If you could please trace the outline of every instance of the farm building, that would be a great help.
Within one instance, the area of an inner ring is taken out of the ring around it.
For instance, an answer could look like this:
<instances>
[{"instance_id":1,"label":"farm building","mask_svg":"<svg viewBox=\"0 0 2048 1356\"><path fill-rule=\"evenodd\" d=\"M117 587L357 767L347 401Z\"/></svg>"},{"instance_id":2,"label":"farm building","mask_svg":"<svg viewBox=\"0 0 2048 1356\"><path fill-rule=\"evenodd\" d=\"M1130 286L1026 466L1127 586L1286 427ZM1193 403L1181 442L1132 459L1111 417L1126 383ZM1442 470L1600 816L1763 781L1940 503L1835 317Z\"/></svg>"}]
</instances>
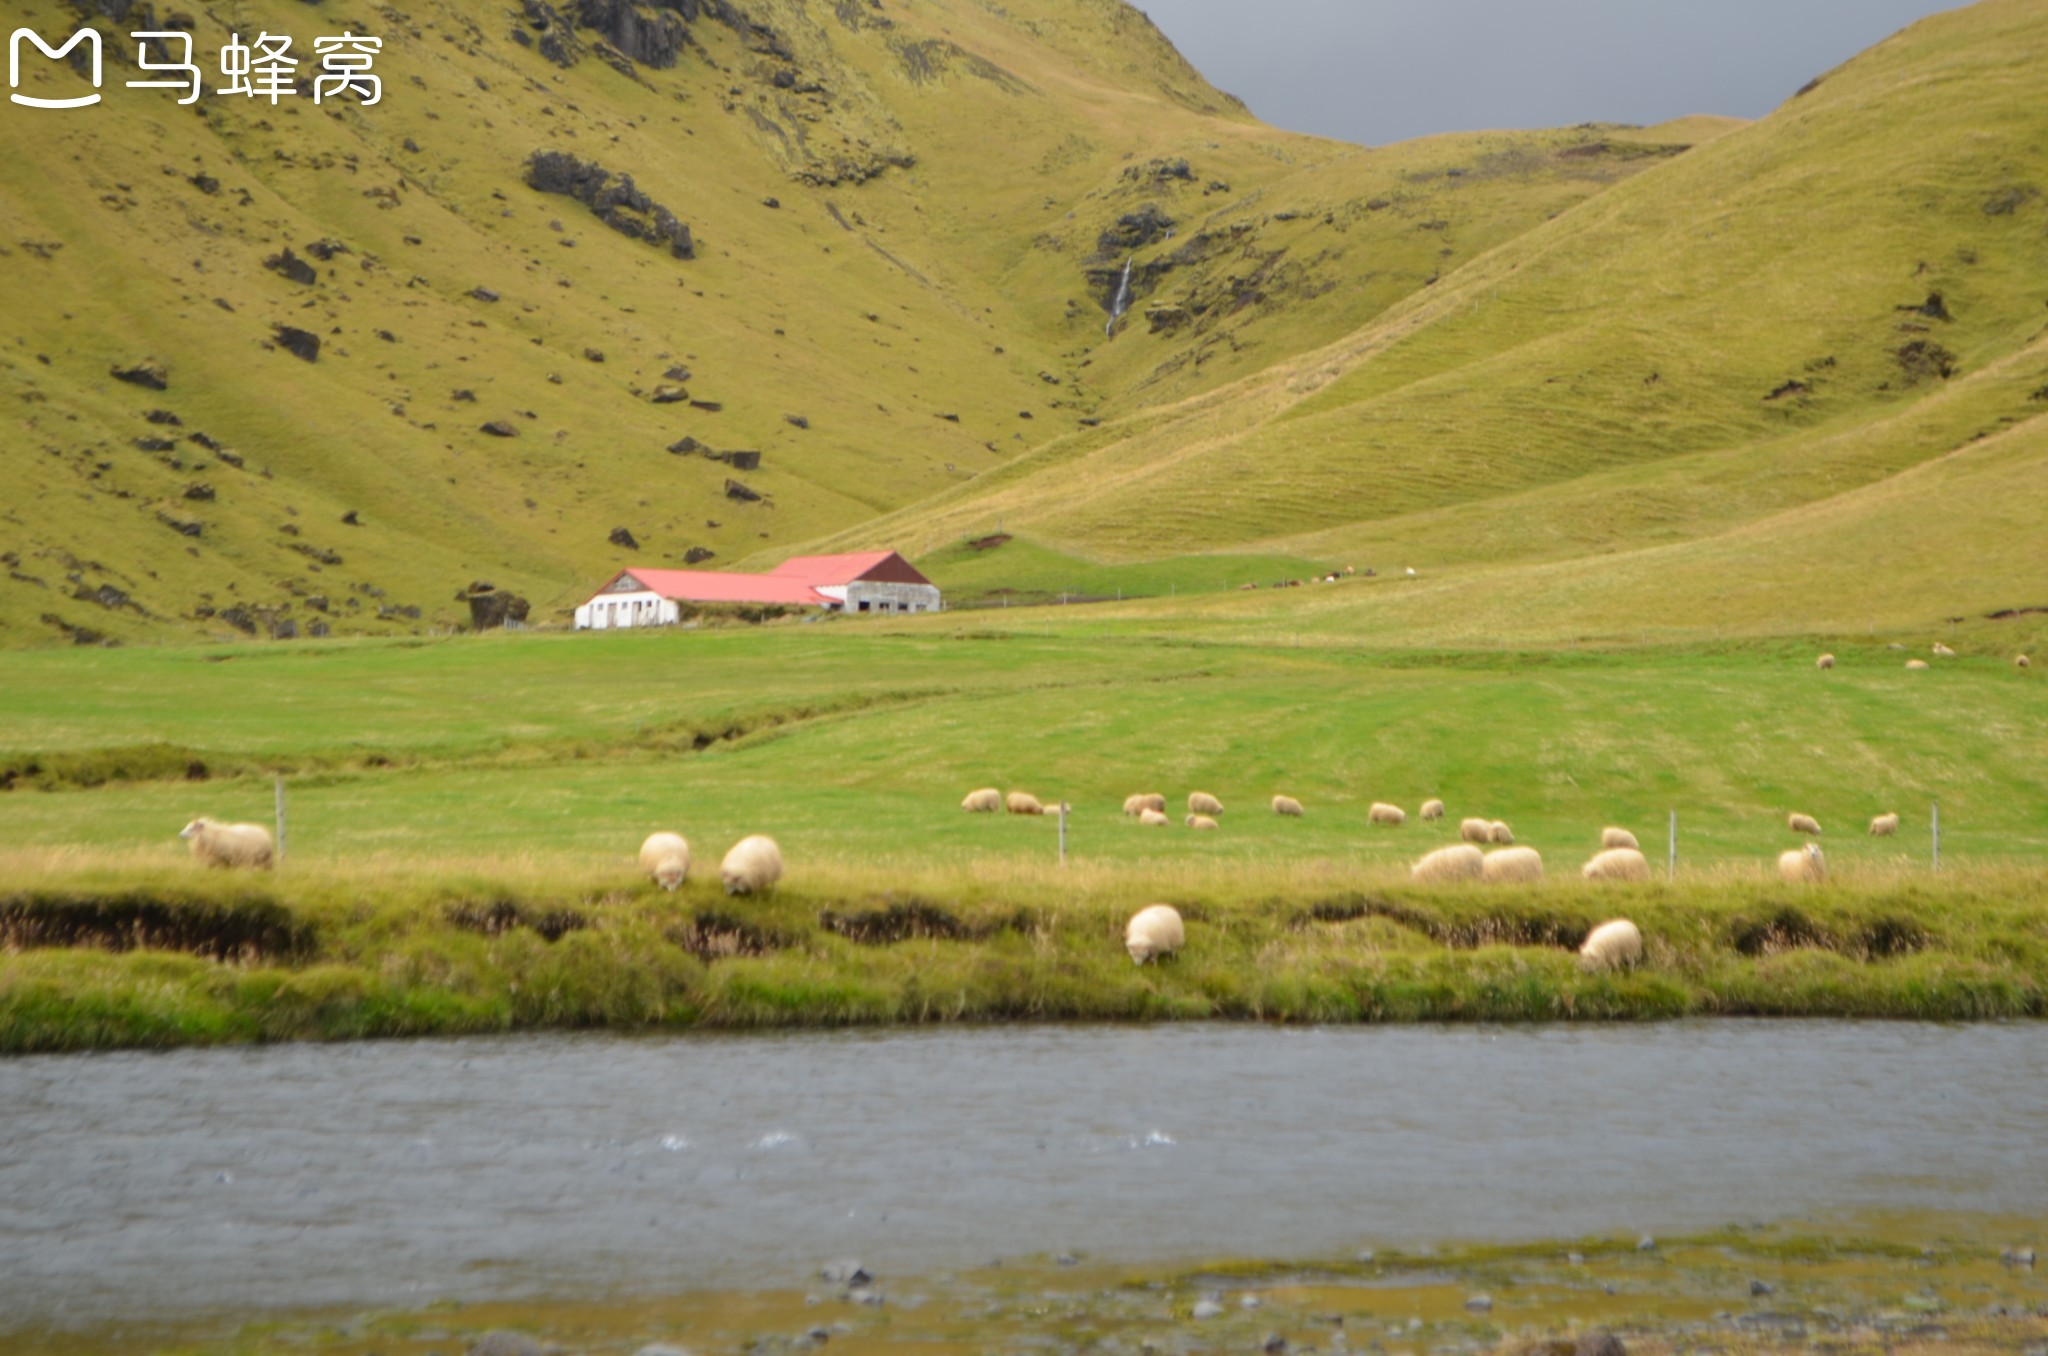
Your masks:
<instances>
[{"instance_id":1,"label":"farm building","mask_svg":"<svg viewBox=\"0 0 2048 1356\"><path fill-rule=\"evenodd\" d=\"M939 589L894 551L793 557L765 574L689 570L629 568L621 571L574 611L576 629L598 629L675 624L686 607L707 604L814 607L829 611L897 613L937 611L943 606Z\"/></svg>"}]
</instances>

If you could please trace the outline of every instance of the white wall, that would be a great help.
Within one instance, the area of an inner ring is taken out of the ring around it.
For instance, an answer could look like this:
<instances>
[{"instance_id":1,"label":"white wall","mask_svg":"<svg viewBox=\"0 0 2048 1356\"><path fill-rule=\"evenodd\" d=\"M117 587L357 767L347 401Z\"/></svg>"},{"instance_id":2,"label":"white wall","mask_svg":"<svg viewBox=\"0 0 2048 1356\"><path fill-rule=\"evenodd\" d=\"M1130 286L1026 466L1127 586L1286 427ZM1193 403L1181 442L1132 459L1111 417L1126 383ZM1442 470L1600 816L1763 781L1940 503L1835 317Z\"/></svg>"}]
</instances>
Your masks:
<instances>
[{"instance_id":1,"label":"white wall","mask_svg":"<svg viewBox=\"0 0 2048 1356\"><path fill-rule=\"evenodd\" d=\"M611 629L673 624L679 619L679 609L676 603L647 589L624 593L605 593L575 609L575 629Z\"/></svg>"}]
</instances>

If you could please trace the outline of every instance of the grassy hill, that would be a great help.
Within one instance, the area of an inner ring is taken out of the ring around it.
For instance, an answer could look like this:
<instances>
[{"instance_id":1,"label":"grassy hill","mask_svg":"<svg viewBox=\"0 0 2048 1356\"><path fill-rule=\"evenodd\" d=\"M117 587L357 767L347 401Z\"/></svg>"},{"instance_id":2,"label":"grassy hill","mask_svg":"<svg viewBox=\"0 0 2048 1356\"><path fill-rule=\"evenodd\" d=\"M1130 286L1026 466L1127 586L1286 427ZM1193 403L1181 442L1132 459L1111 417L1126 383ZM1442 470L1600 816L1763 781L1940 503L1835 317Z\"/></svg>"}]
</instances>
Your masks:
<instances>
[{"instance_id":1,"label":"grassy hill","mask_svg":"<svg viewBox=\"0 0 2048 1356\"><path fill-rule=\"evenodd\" d=\"M1252 551L1435 576L1447 591L1349 591L1312 602L1232 599L1203 607L1248 618L1306 608L1321 621L1367 633L1456 635L1614 635L1713 625L1783 631L1918 624L2041 604L2048 543L2023 525L2038 516L2048 429L2048 151L2033 132L2033 94L2048 63L2048 14L2035 4L1993 0L1924 21L1818 79L1766 119L1722 134L1486 251L1339 340L1230 384L1063 438L997 472L833 540L972 539L996 528L1077 564L1152 559L1198 549ZM1610 136L1580 151L1622 155L1637 143Z\"/></svg>"},{"instance_id":2,"label":"grassy hill","mask_svg":"<svg viewBox=\"0 0 2048 1356\"><path fill-rule=\"evenodd\" d=\"M192 108L175 91L128 89L134 43L102 17L109 62L101 106L71 113L6 106L0 184L0 268L11 301L0 327L0 390L15 413L0 441L12 489L0 517L0 642L442 628L467 617L455 593L478 578L527 597L552 619L619 564L758 561L979 479L1092 422L1205 393L1339 338L1462 264L1721 129L1624 142L1607 129L1451 137L1374 152L1266 129L1199 77L1137 11L1113 0L888 3L544 4L487 16L450 0L415 0L348 17L278 0L246 0L229 12L164 17L192 31L208 91ZM271 102L214 93L229 28L292 35L306 91ZM311 100L312 39L346 27L381 36L379 104ZM54 40L81 22L73 6L26 0L20 19ZM61 97L87 88L67 67L30 59L24 87ZM1135 302L1112 337L1106 313L1128 262ZM660 230L660 209L689 229L687 259ZM758 471L714 459L735 449L759 452Z\"/></svg>"}]
</instances>

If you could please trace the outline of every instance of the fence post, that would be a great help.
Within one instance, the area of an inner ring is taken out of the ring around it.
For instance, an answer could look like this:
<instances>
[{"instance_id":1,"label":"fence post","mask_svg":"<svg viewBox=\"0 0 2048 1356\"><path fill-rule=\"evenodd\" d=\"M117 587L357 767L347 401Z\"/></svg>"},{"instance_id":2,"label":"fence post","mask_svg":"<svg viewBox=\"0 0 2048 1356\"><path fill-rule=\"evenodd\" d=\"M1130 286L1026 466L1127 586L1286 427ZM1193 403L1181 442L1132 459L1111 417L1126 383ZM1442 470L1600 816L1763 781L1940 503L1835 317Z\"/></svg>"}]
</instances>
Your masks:
<instances>
[{"instance_id":1,"label":"fence post","mask_svg":"<svg viewBox=\"0 0 2048 1356\"><path fill-rule=\"evenodd\" d=\"M1059 837L1059 864L1064 866L1066 858L1068 818L1070 809L1069 803L1063 799L1059 804L1058 813Z\"/></svg>"},{"instance_id":2,"label":"fence post","mask_svg":"<svg viewBox=\"0 0 2048 1356\"><path fill-rule=\"evenodd\" d=\"M286 853L287 839L286 828L287 824L286 807L285 780L281 775L274 778L274 789L276 832L275 860L281 863Z\"/></svg>"},{"instance_id":3,"label":"fence post","mask_svg":"<svg viewBox=\"0 0 2048 1356\"><path fill-rule=\"evenodd\" d=\"M1938 874L1940 867L1940 851L1941 835L1938 799L1931 803L1932 870Z\"/></svg>"},{"instance_id":4,"label":"fence post","mask_svg":"<svg viewBox=\"0 0 2048 1356\"><path fill-rule=\"evenodd\" d=\"M1677 855L1677 815L1674 807L1669 813L1667 879L1675 880L1675 874Z\"/></svg>"}]
</instances>

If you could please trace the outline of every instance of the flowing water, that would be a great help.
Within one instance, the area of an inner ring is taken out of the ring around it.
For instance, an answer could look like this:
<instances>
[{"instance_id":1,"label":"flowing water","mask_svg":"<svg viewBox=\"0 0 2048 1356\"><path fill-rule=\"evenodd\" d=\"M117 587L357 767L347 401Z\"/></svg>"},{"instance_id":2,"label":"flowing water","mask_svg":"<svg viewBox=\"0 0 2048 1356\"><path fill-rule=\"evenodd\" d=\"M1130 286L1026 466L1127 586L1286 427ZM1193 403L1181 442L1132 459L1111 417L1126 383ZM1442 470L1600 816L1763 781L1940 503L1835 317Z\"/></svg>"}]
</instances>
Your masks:
<instances>
[{"instance_id":1,"label":"flowing water","mask_svg":"<svg viewBox=\"0 0 2048 1356\"><path fill-rule=\"evenodd\" d=\"M840 1034L636 1037L569 1035L19 1058L0 1062L0 1331L279 1309L802 1285L820 1262L848 1253L891 1275L1071 1249L1112 1260L1333 1255L1364 1246L1687 1230L1840 1211L1943 1210L2048 1217L2048 1036L2040 1026L1713 1021L1640 1026L1500 1028L1025 1027Z\"/></svg>"}]
</instances>

